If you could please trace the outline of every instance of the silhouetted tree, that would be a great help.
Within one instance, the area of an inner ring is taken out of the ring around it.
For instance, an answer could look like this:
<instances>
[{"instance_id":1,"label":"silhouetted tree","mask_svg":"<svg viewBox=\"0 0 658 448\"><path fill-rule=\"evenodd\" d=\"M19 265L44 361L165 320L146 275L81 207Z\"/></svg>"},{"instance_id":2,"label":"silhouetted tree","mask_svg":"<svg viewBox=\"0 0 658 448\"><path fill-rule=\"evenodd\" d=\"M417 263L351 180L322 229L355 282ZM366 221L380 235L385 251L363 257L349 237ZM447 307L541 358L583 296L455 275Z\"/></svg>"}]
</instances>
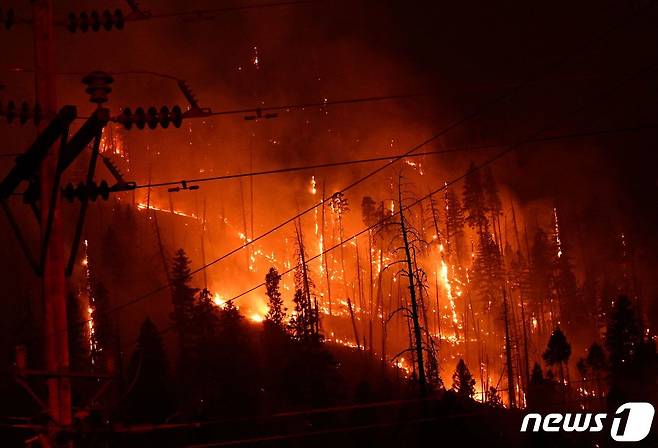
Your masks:
<instances>
[{"instance_id":1,"label":"silhouetted tree","mask_svg":"<svg viewBox=\"0 0 658 448\"><path fill-rule=\"evenodd\" d=\"M548 342L546 351L544 352L542 356L547 365L550 366L558 365L558 371L559 369L561 383L564 383L565 378L564 367L566 365L571 354L571 346L568 342L566 337L560 328L558 326L551 335Z\"/></svg>"},{"instance_id":2,"label":"silhouetted tree","mask_svg":"<svg viewBox=\"0 0 658 448\"><path fill-rule=\"evenodd\" d=\"M531 375L528 389L527 400L528 409L540 409L546 406L552 406L556 404L556 384L548 374L546 379L539 364L540 363L535 363Z\"/></svg>"},{"instance_id":3,"label":"silhouetted tree","mask_svg":"<svg viewBox=\"0 0 658 448\"><path fill-rule=\"evenodd\" d=\"M198 294L197 299L194 304L192 310L192 320L189 333L195 345L205 338L212 337L216 332L216 328L218 324L218 318L219 310L214 301L212 293L208 289L204 288Z\"/></svg>"},{"instance_id":4,"label":"silhouetted tree","mask_svg":"<svg viewBox=\"0 0 658 448\"><path fill-rule=\"evenodd\" d=\"M462 206L457 195L452 189L448 189L445 196L446 230L446 234L447 248L449 256L456 256L456 259L459 264L462 262L462 257L464 249L464 228L465 220Z\"/></svg>"},{"instance_id":5,"label":"silhouetted tree","mask_svg":"<svg viewBox=\"0 0 658 448\"><path fill-rule=\"evenodd\" d=\"M475 381L470 372L463 359L460 359L457 365L454 373L452 377L453 382L452 386L452 390L456 392L459 397L471 399L475 396Z\"/></svg>"},{"instance_id":6,"label":"silhouetted tree","mask_svg":"<svg viewBox=\"0 0 658 448\"><path fill-rule=\"evenodd\" d=\"M466 213L465 221L471 228L475 228L480 233L484 232L488 225L488 221L486 215L487 205L480 172L474 162L471 162L464 180L463 201L463 206Z\"/></svg>"},{"instance_id":7,"label":"silhouetted tree","mask_svg":"<svg viewBox=\"0 0 658 448\"><path fill-rule=\"evenodd\" d=\"M438 361L434 370L425 360L426 354L432 356L433 352L430 346L430 341L425 342L426 330L422 324L428 322L425 317L421 323L421 319L426 315L422 299L423 295L425 273L417 267L416 258L417 249L424 244L419 233L411 224L408 217L405 213L405 209L402 197L402 177L400 176L398 183L398 206L400 218L399 223L400 228L399 237L402 245L399 250L402 254L403 275L407 277L410 307L404 309L410 322L410 350L415 351L415 360L420 396L425 397L428 391L427 367L433 375L438 378Z\"/></svg>"},{"instance_id":8,"label":"silhouetted tree","mask_svg":"<svg viewBox=\"0 0 658 448\"><path fill-rule=\"evenodd\" d=\"M610 373L609 378L610 386L608 396L609 404L613 406L629 401L649 401L656 398L658 391L655 380L658 375L658 359L654 342L650 340L644 341L640 321L629 299L625 296L620 296L615 302L609 317L604 343L609 355L609 365Z\"/></svg>"},{"instance_id":9,"label":"silhouetted tree","mask_svg":"<svg viewBox=\"0 0 658 448\"><path fill-rule=\"evenodd\" d=\"M490 164L484 168L484 172L482 178L482 183L484 194L486 209L491 213L492 221L501 213L502 205L499 195L499 190L493 175L493 171Z\"/></svg>"},{"instance_id":10,"label":"silhouetted tree","mask_svg":"<svg viewBox=\"0 0 658 448\"><path fill-rule=\"evenodd\" d=\"M314 291L315 286L310 274L308 266L306 262L306 252L300 227L296 226L297 240L297 254L299 262L295 271L294 279L295 285L295 294L293 300L295 306L295 310L290 322L290 327L296 339L306 341L319 341L321 338L319 328L319 310L317 300Z\"/></svg>"},{"instance_id":11,"label":"silhouetted tree","mask_svg":"<svg viewBox=\"0 0 658 448\"><path fill-rule=\"evenodd\" d=\"M130 382L126 400L125 413L127 420L135 422L162 422L173 412L173 401L169 381L169 369L161 338L155 326L150 319L146 318L141 326L136 350L132 355L129 365L129 373L128 377Z\"/></svg>"},{"instance_id":12,"label":"silhouetted tree","mask_svg":"<svg viewBox=\"0 0 658 448\"><path fill-rule=\"evenodd\" d=\"M283 307L283 300L279 289L280 277L276 268L272 267L268 272L265 279L266 287L266 294L268 298L268 302L269 310L266 316L266 320L277 328L283 329L286 313L286 308Z\"/></svg>"},{"instance_id":13,"label":"silhouetted tree","mask_svg":"<svg viewBox=\"0 0 658 448\"><path fill-rule=\"evenodd\" d=\"M615 302L609 318L604 342L609 354L611 372L614 376L633 362L639 350L643 340L642 331L639 321L628 297L624 296L620 296Z\"/></svg>"},{"instance_id":14,"label":"silhouetted tree","mask_svg":"<svg viewBox=\"0 0 658 448\"><path fill-rule=\"evenodd\" d=\"M229 302L219 311L217 331L213 344L209 345L205 358L215 357L211 372L212 376L208 388L209 412L227 415L250 413L258 404L261 393L261 373L257 368L257 362L251 337L250 327L233 302Z\"/></svg>"},{"instance_id":15,"label":"silhouetted tree","mask_svg":"<svg viewBox=\"0 0 658 448\"><path fill-rule=\"evenodd\" d=\"M361 203L362 220L364 225L368 227L374 226L376 224L381 220L381 214L377 207L377 203L369 196L364 196Z\"/></svg>"},{"instance_id":16,"label":"silhouetted tree","mask_svg":"<svg viewBox=\"0 0 658 448\"><path fill-rule=\"evenodd\" d=\"M179 337L179 365L184 365L192 354L194 342L193 339L193 324L195 313L195 296L198 290L190 286L191 278L190 261L183 249L179 249L174 256L171 276L172 286L171 291L173 308L172 319Z\"/></svg>"},{"instance_id":17,"label":"silhouetted tree","mask_svg":"<svg viewBox=\"0 0 658 448\"><path fill-rule=\"evenodd\" d=\"M585 359L586 366L592 374L594 380L595 380L597 388L597 395L602 397L603 391L601 381L603 373L607 367L607 362L605 354L602 347L597 343L593 343L588 350L587 356Z\"/></svg>"},{"instance_id":18,"label":"silhouetted tree","mask_svg":"<svg viewBox=\"0 0 658 448\"><path fill-rule=\"evenodd\" d=\"M475 259L472 270L473 274L472 288L476 297L479 299L484 312L489 312L493 306L497 303L499 298L503 276L503 270L502 261L498 247L491 234L487 232L483 232L479 234L479 240Z\"/></svg>"},{"instance_id":19,"label":"silhouetted tree","mask_svg":"<svg viewBox=\"0 0 658 448\"><path fill-rule=\"evenodd\" d=\"M310 332L308 320L305 316L307 308L303 292L301 289L296 289L293 298L294 310L289 322L288 327L293 337L298 340L303 340L307 339Z\"/></svg>"},{"instance_id":20,"label":"silhouetted tree","mask_svg":"<svg viewBox=\"0 0 658 448\"><path fill-rule=\"evenodd\" d=\"M543 373L539 364L539 363L536 362L533 367L532 373L530 379L531 383L538 384L544 381Z\"/></svg>"},{"instance_id":21,"label":"silhouetted tree","mask_svg":"<svg viewBox=\"0 0 658 448\"><path fill-rule=\"evenodd\" d=\"M490 386L489 391L487 398L487 404L492 407L497 408L502 408L503 404L501 396L499 395L498 391L495 387L491 387Z\"/></svg>"}]
</instances>

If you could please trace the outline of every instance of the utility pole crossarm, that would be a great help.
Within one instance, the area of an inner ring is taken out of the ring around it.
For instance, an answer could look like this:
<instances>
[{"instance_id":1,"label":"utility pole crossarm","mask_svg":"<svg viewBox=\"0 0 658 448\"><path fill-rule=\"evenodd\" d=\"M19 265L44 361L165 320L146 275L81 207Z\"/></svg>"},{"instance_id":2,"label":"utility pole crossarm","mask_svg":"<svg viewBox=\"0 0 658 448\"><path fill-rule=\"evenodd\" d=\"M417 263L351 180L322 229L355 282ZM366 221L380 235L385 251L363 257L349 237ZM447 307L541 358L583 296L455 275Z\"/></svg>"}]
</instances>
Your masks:
<instances>
[{"instance_id":1,"label":"utility pole crossarm","mask_svg":"<svg viewBox=\"0 0 658 448\"><path fill-rule=\"evenodd\" d=\"M21 182L29 180L37 176L38 171L48 154L49 150L60 137L65 133L67 133L70 125L77 116L77 109L73 106L64 106L50 123L37 137L33 144L22 154L17 157L15 165L9 173L0 183L0 200L7 200L9 196L15 192Z\"/></svg>"}]
</instances>

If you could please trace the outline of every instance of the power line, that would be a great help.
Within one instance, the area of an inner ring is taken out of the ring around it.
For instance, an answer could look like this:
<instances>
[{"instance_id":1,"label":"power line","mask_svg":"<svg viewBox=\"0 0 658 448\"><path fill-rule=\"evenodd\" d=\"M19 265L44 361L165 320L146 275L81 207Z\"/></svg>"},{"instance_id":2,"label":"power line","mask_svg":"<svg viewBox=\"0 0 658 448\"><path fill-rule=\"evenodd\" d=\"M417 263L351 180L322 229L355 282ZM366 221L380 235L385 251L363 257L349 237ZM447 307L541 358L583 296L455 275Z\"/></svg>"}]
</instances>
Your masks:
<instances>
[{"instance_id":1,"label":"power line","mask_svg":"<svg viewBox=\"0 0 658 448\"><path fill-rule=\"evenodd\" d=\"M264 9L291 6L314 4L323 3L325 0L292 0L278 2L233 6L205 9L166 13L150 14L142 18L136 18L134 19L126 18L126 22L133 21L156 19L162 19L180 17L187 17L205 20L210 19L209 14L238 11Z\"/></svg>"},{"instance_id":2,"label":"power line","mask_svg":"<svg viewBox=\"0 0 658 448\"><path fill-rule=\"evenodd\" d=\"M201 116L185 117L183 119L200 118L207 118L211 116L236 115L248 113L254 113L259 114L263 112L302 110L309 108L318 107L322 108L325 107L339 105L345 105L375 102L404 99L424 97L429 96L425 94L399 94L393 95L374 96L357 98L344 99L329 101L300 103L263 107L254 107L210 112ZM88 119L88 116L78 116L77 119Z\"/></svg>"},{"instance_id":3,"label":"power line","mask_svg":"<svg viewBox=\"0 0 658 448\"><path fill-rule=\"evenodd\" d=\"M355 104L394 100L427 97L427 94L419 93L412 93L410 94L405 94L385 95L362 97L334 100L330 101L325 98L323 101L317 102L296 103L284 105L270 106L260 106L219 111L210 111L198 116L185 118L206 118L210 116L235 115L249 113L256 113L258 117L263 112L290 111L318 107L322 108L327 106ZM109 75L145 75L158 77L175 81L179 83L186 81L174 75L148 70L125 70L123 71L104 71ZM75 71L59 72L56 74L67 76L85 76L89 72ZM34 69L14 68L9 71L20 73L34 73ZM90 117L81 115L76 119L87 119Z\"/></svg>"},{"instance_id":4,"label":"power line","mask_svg":"<svg viewBox=\"0 0 658 448\"><path fill-rule=\"evenodd\" d=\"M410 204L402 207L394 214L370 226L365 228L349 237L344 238L342 242L337 244L306 260L306 264L340 247L351 240L357 238L363 234L370 231L391 220L392 217L400 215L406 210L419 204L452 185L462 180L470 174L492 164L525 144L559 123L560 119L557 119L558 123L553 123L550 125L544 126L532 134L529 138L508 146L508 147L492 157L463 174L447 182L442 186L422 197L414 201ZM225 303L231 302L265 285L263 282L229 299ZM647 70L657 68L658 64L652 64L643 68L624 79L624 82ZM191 276L218 261L223 257L219 259L209 263L205 266L191 272ZM287 270L279 275L282 276L294 271L302 265L299 264ZM593 104L578 107L571 115L577 114ZM597 99L600 100L605 98L605 94Z\"/></svg>"},{"instance_id":5,"label":"power line","mask_svg":"<svg viewBox=\"0 0 658 448\"><path fill-rule=\"evenodd\" d=\"M491 108L512 96L535 78L534 74L527 77L509 92L505 92L495 97L474 111L467 114L448 125L424 141L412 147L403 154L396 157L392 160L353 182L342 189L339 192L343 193L353 188L411 154L415 152L419 149L429 144L468 121L473 119L483 114ZM208 267L213 265L262 239L280 229L304 215L312 211L330 199L329 197L323 199L319 203L312 206L279 224L262 234L246 242L241 246L230 251L209 263L204 267L191 272L193 275ZM645 9L655 6L655 1L636 12L638 14ZM566 57L554 64L558 66L570 58ZM544 70L539 72L539 77L545 76L548 71ZM607 32L605 37L610 37L610 32Z\"/></svg>"},{"instance_id":6,"label":"power line","mask_svg":"<svg viewBox=\"0 0 658 448\"><path fill-rule=\"evenodd\" d=\"M320 107L336 105L353 104L368 102L372 102L420 97L425 97L425 94L400 94L396 95L376 96L359 98L329 101L327 100L320 102L299 103L295 104L276 106L229 110L213 112L209 115L219 115L240 114L252 112L260 110L261 112L272 111L279 111L296 110L314 107Z\"/></svg>"},{"instance_id":7,"label":"power line","mask_svg":"<svg viewBox=\"0 0 658 448\"><path fill-rule=\"evenodd\" d=\"M414 146L402 155L395 158L390 162L378 168L339 191L344 192L354 187L424 146L430 143L463 123L480 115L497 104L511 97L525 86L527 82L532 81L535 76L529 76L510 92L506 92L485 103L481 108L472 112L453 122L424 141ZM308 208L274 227L262 234L246 242L241 246L230 251L205 265L190 272L190 277L223 260L280 229L318 207L329 198L324 198L321 202ZM107 310L106 313L116 312L126 308L170 287L172 282L168 282L125 303ZM525 141L521 141L498 154L477 168L479 169L498 160L520 145L525 144ZM466 175L462 175L430 194L435 194L444 188L462 179ZM230 301L234 300L264 285L260 284L234 297ZM649 8L655 6L656 2L652 2L636 12L633 16L637 15ZM549 128L545 126L530 138L534 138ZM348 241L364 233L370 229L365 229L346 240ZM564 58L554 65L558 66L569 58ZM426 199L429 195L415 202L411 206L415 205L420 201ZM610 37L612 30L608 30L605 36ZM85 324L91 320L87 319L78 324ZM541 71L538 75L545 75L548 71ZM321 256L321 254L307 260L307 262ZM585 107L580 107L574 113L578 112ZM332 250L339 246L335 246L327 250ZM619 27L613 27L614 31ZM639 72L644 71L646 67Z\"/></svg>"},{"instance_id":8,"label":"power line","mask_svg":"<svg viewBox=\"0 0 658 448\"><path fill-rule=\"evenodd\" d=\"M131 22L144 21L154 19L163 19L180 17L186 19L186 21L205 20L210 20L215 18L214 14L252 10L269 9L274 8L315 4L319 4L324 2L324 0L291 0L267 3L260 3L232 6L204 9L192 10L164 13L153 13L135 8L131 5L131 11L123 18L123 22ZM31 24L33 19L16 17L12 22L18 24ZM65 20L56 20L53 25L60 27L68 27L69 23Z\"/></svg>"},{"instance_id":9,"label":"power line","mask_svg":"<svg viewBox=\"0 0 658 448\"><path fill-rule=\"evenodd\" d=\"M440 187L410 204L403 207L393 215L386 218L344 239L342 243L336 244L310 258L306 259L306 263L313 261L331 251L335 250L351 240L357 238L365 233L390 220L395 216L415 206L434 195L462 180L473 171L477 171L497 161L513 151L529 142L537 140L536 136L553 126L544 126L529 138L510 145L505 149L476 167L472 170L449 181ZM117 312L142 301L153 295L170 287L172 283L165 283L157 288L139 296L130 301L106 310L105 313ZM204 270L238 251L234 250L190 272L190 277ZM224 303L228 303L238 299L264 286L264 281L252 287L225 301ZM292 272L300 266L299 262L297 265L279 274L281 276L286 275ZM160 331L162 335L175 328L175 325L171 325ZM88 319L78 322L78 325L84 325L92 319ZM582 106L572 113L575 114L588 106ZM269 230L265 235L273 232L276 230ZM554 139L558 136L553 136L546 139ZM296 219L304 214L298 214ZM323 204L320 203L313 208ZM257 238L265 237L262 235Z\"/></svg>"},{"instance_id":10,"label":"power line","mask_svg":"<svg viewBox=\"0 0 658 448\"><path fill-rule=\"evenodd\" d=\"M198 178L184 179L177 181L166 181L154 183L140 184L136 185L134 189L167 187L182 184L180 183L192 184L225 180L248 177L252 177L329 168L392 160L400 157L409 158L465 152L487 150L509 146L509 142L492 144L456 146L439 150L421 152L407 155L408 156L395 155L325 163L312 165L305 165L267 170ZM630 126L587 131L580 131L566 134L562 134L528 140L526 144L541 143L621 133L637 132L658 129L658 123L635 126Z\"/></svg>"}]
</instances>

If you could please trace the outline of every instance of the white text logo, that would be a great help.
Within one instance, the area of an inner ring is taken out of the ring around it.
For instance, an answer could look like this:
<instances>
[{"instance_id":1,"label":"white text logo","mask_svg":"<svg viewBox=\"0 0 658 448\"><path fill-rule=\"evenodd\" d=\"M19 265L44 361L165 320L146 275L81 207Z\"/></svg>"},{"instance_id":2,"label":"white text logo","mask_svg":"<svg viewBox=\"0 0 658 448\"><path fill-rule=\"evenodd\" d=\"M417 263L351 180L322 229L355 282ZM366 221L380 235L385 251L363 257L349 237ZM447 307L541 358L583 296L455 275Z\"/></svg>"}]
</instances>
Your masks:
<instances>
[{"instance_id":1,"label":"white text logo","mask_svg":"<svg viewBox=\"0 0 658 448\"><path fill-rule=\"evenodd\" d=\"M604 423L609 415L605 413L567 413L563 414L557 413L552 413L545 416L532 412L524 417L521 427L521 432L533 431L556 432L562 431L569 432L601 432L604 428ZM643 440L650 432L655 411L652 404L644 402L630 402L624 404L617 409L613 418L610 433L613 440L621 442L635 442Z\"/></svg>"}]
</instances>

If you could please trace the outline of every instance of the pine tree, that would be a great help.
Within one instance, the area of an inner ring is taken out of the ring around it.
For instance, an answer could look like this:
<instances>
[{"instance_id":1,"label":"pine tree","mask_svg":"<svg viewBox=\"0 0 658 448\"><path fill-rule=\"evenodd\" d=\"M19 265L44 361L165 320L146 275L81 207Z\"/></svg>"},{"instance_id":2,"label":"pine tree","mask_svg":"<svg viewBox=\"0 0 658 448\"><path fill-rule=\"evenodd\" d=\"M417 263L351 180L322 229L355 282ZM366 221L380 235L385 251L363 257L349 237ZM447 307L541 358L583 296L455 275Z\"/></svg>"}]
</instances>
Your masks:
<instances>
[{"instance_id":1,"label":"pine tree","mask_svg":"<svg viewBox=\"0 0 658 448\"><path fill-rule=\"evenodd\" d=\"M503 271L502 260L497 246L490 233L486 232L479 233L479 241L475 260L472 268L473 274L473 278L472 287L476 297L480 300L483 311L488 312L493 308L498 301L498 295L501 288L503 276Z\"/></svg>"},{"instance_id":2,"label":"pine tree","mask_svg":"<svg viewBox=\"0 0 658 448\"><path fill-rule=\"evenodd\" d=\"M490 387L487 399L487 404L492 407L497 408L503 408L503 405L502 398L499 394L497 389L494 387Z\"/></svg>"},{"instance_id":3,"label":"pine tree","mask_svg":"<svg viewBox=\"0 0 658 448\"><path fill-rule=\"evenodd\" d=\"M280 277L276 268L272 267L268 272L265 279L266 287L266 294L268 298L269 311L266 316L266 320L278 328L283 329L286 315L286 308L283 307L283 300L279 289Z\"/></svg>"},{"instance_id":4,"label":"pine tree","mask_svg":"<svg viewBox=\"0 0 658 448\"><path fill-rule=\"evenodd\" d=\"M547 365L550 366L558 365L561 381L563 384L565 379L564 366L566 365L571 354L571 346L561 329L558 326L551 335L548 342L546 351L544 352L542 356Z\"/></svg>"},{"instance_id":5,"label":"pine tree","mask_svg":"<svg viewBox=\"0 0 658 448\"><path fill-rule=\"evenodd\" d=\"M173 412L173 406L169 378L168 364L162 341L157 329L150 319L146 318L141 326L136 349L131 358L129 365L129 377L133 385L128 393L125 414L130 421L137 422L161 422Z\"/></svg>"},{"instance_id":6,"label":"pine tree","mask_svg":"<svg viewBox=\"0 0 658 448\"><path fill-rule=\"evenodd\" d=\"M262 382L260 377L261 373L250 336L249 326L233 302L228 302L218 313L217 333L209 339L201 353L204 361L202 368L207 370L203 397L207 408L207 415L244 415L253 411L254 406L262 396L261 386Z\"/></svg>"},{"instance_id":7,"label":"pine tree","mask_svg":"<svg viewBox=\"0 0 658 448\"><path fill-rule=\"evenodd\" d=\"M642 326L629 298L621 295L615 302L609 316L604 342L605 348L607 349L610 369L608 401L610 406L614 407L624 402L633 401L642 401L656 393L655 379L658 375L658 359L653 341L645 341L642 332Z\"/></svg>"},{"instance_id":8,"label":"pine tree","mask_svg":"<svg viewBox=\"0 0 658 448\"><path fill-rule=\"evenodd\" d=\"M294 312L290 319L288 327L292 335L296 340L301 341L308 340L310 332L309 323L307 317L306 318L307 308L304 294L301 289L296 289L293 299L294 306Z\"/></svg>"},{"instance_id":9,"label":"pine tree","mask_svg":"<svg viewBox=\"0 0 658 448\"><path fill-rule=\"evenodd\" d=\"M588 353L585 362L587 368L591 371L596 383L598 396L602 395L603 391L601 383L602 375L607 366L607 360L603 348L597 343L593 343L588 350Z\"/></svg>"},{"instance_id":10,"label":"pine tree","mask_svg":"<svg viewBox=\"0 0 658 448\"><path fill-rule=\"evenodd\" d=\"M295 312L290 322L290 327L296 339L305 342L318 342L321 338L319 328L319 310L317 300L314 291L315 286L310 274L306 261L306 254L301 230L298 225L296 228L297 238L297 255L299 258L299 262L295 271L294 279L295 283L295 295L293 301L295 304Z\"/></svg>"},{"instance_id":11,"label":"pine tree","mask_svg":"<svg viewBox=\"0 0 658 448\"><path fill-rule=\"evenodd\" d=\"M218 323L218 318L219 310L214 301L212 293L208 289L204 288L199 293L193 307L192 320L192 324L190 330L190 335L195 341L197 345L201 339L211 337L215 334Z\"/></svg>"},{"instance_id":12,"label":"pine tree","mask_svg":"<svg viewBox=\"0 0 658 448\"><path fill-rule=\"evenodd\" d=\"M368 227L374 226L376 224L381 220L380 212L377 207L377 203L369 196L364 196L361 203L362 221L365 226Z\"/></svg>"},{"instance_id":13,"label":"pine tree","mask_svg":"<svg viewBox=\"0 0 658 448\"><path fill-rule=\"evenodd\" d=\"M528 387L527 404L529 409L537 409L542 408L547 405L550 406L554 406L556 401L555 383L550 378L550 371L546 379L544 376L541 368L539 364L535 363L533 368Z\"/></svg>"},{"instance_id":14,"label":"pine tree","mask_svg":"<svg viewBox=\"0 0 658 448\"><path fill-rule=\"evenodd\" d=\"M454 373L452 377L453 381L452 390L456 392L459 397L471 399L475 396L475 381L470 372L463 359L460 359L457 365Z\"/></svg>"},{"instance_id":15,"label":"pine tree","mask_svg":"<svg viewBox=\"0 0 658 448\"><path fill-rule=\"evenodd\" d=\"M629 365L635 360L643 340L642 330L629 298L625 296L620 296L616 301L610 315L604 341L609 354L610 364L613 374L623 370L625 365Z\"/></svg>"},{"instance_id":16,"label":"pine tree","mask_svg":"<svg viewBox=\"0 0 658 448\"><path fill-rule=\"evenodd\" d=\"M501 242L502 240L502 231L500 227L500 217L502 213L502 204L499 195L499 190L493 175L491 165L487 165L484 169L482 180L485 209L489 214L490 223L494 234L496 243L499 247L499 251L503 250Z\"/></svg>"},{"instance_id":17,"label":"pine tree","mask_svg":"<svg viewBox=\"0 0 658 448\"><path fill-rule=\"evenodd\" d=\"M183 249L179 249L174 256L171 275L172 287L172 296L173 312L171 317L178 333L179 338L180 364L184 365L190 356L193 349L194 340L193 333L194 329L195 305L195 296L198 290L190 286L191 278L190 261Z\"/></svg>"},{"instance_id":18,"label":"pine tree","mask_svg":"<svg viewBox=\"0 0 658 448\"><path fill-rule=\"evenodd\" d=\"M491 213L492 217L497 217L501 212L502 206L497 185L495 181L491 167L491 165L487 165L485 169L482 181L485 199L485 205L487 210Z\"/></svg>"},{"instance_id":19,"label":"pine tree","mask_svg":"<svg viewBox=\"0 0 658 448\"><path fill-rule=\"evenodd\" d=\"M536 362L533 367L533 368L530 380L531 384L539 384L543 383L544 379L542 369L541 371L541 366Z\"/></svg>"},{"instance_id":20,"label":"pine tree","mask_svg":"<svg viewBox=\"0 0 658 448\"><path fill-rule=\"evenodd\" d=\"M456 193L451 189L447 189L445 197L446 229L446 238L449 257L455 255L458 265L462 263L464 248L464 229L465 221L463 208Z\"/></svg>"},{"instance_id":21,"label":"pine tree","mask_svg":"<svg viewBox=\"0 0 658 448\"><path fill-rule=\"evenodd\" d=\"M477 229L480 233L484 232L488 225L488 221L486 215L487 208L485 195L480 172L474 162L471 163L464 179L463 206L466 213L465 222L472 228Z\"/></svg>"}]
</instances>

